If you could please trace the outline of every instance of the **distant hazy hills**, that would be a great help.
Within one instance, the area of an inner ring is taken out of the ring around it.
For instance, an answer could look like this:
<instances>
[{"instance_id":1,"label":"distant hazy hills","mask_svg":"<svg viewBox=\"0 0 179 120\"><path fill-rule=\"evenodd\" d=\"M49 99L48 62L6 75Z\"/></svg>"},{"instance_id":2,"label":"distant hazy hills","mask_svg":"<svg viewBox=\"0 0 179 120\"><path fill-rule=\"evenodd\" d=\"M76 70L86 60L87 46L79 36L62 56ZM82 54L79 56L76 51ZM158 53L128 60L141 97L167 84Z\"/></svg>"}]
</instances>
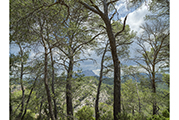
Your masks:
<instances>
[{"instance_id":1,"label":"distant hazy hills","mask_svg":"<svg viewBox=\"0 0 179 120\"><path fill-rule=\"evenodd\" d=\"M77 74L81 75L84 75L85 77L88 76L98 76L91 70L84 70L86 71L81 71L83 72Z\"/></svg>"},{"instance_id":2,"label":"distant hazy hills","mask_svg":"<svg viewBox=\"0 0 179 120\"><path fill-rule=\"evenodd\" d=\"M138 75L136 74L135 73L134 77L130 75L127 75L121 76L122 82L125 82L125 79L130 79L135 80L136 78L137 82L140 82L141 77L142 78L147 78L145 79L149 80L147 74L145 73L139 73ZM92 70L84 70L86 71L82 71L82 72L78 74L80 75L84 75L85 77L88 76L93 76L97 78L98 80L99 78L99 76L95 74ZM102 82L110 85L113 85L113 78L109 78L105 76L102 77L106 79ZM156 81L158 81L162 80L163 75L161 74L156 74Z\"/></svg>"}]
</instances>

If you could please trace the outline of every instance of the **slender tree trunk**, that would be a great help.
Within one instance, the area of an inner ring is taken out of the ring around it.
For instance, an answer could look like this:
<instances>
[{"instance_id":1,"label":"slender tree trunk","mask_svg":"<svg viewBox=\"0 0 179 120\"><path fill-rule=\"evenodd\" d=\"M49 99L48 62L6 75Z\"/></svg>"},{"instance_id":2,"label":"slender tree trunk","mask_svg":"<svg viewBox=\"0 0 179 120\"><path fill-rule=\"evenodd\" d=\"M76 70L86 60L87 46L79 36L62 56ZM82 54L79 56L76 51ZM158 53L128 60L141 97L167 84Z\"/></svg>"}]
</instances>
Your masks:
<instances>
[{"instance_id":1,"label":"slender tree trunk","mask_svg":"<svg viewBox=\"0 0 179 120\"><path fill-rule=\"evenodd\" d=\"M54 109L54 113L56 120L57 118L57 111L56 100L55 96L56 97L55 93L54 84L54 64L52 52L51 47L50 49L51 62L52 70L52 89L53 97Z\"/></svg>"},{"instance_id":2,"label":"slender tree trunk","mask_svg":"<svg viewBox=\"0 0 179 120\"><path fill-rule=\"evenodd\" d=\"M134 117L135 112L134 109L134 105L132 108L132 114Z\"/></svg>"},{"instance_id":3,"label":"slender tree trunk","mask_svg":"<svg viewBox=\"0 0 179 120\"><path fill-rule=\"evenodd\" d=\"M45 51L45 65L44 78L44 82L47 95L48 105L51 119L54 120L55 120L55 118L53 112L53 108L51 99L50 90L49 88L47 76L48 72L47 68L48 62L48 58L47 60L48 56L48 50L46 46L46 44L44 45ZM45 41L44 42L45 44Z\"/></svg>"},{"instance_id":4,"label":"slender tree trunk","mask_svg":"<svg viewBox=\"0 0 179 120\"><path fill-rule=\"evenodd\" d=\"M112 31L112 27L110 21L108 17L108 14L104 14L102 17L103 21L105 22L107 34L110 42L111 51L114 67L114 99L113 112L114 120L116 120L120 119L120 116L118 116L121 112L121 100L120 102L121 97L120 99L121 93L121 86L120 71L120 65L119 65L120 63L118 59L116 48L116 42L115 37Z\"/></svg>"},{"instance_id":5,"label":"slender tree trunk","mask_svg":"<svg viewBox=\"0 0 179 120\"><path fill-rule=\"evenodd\" d=\"M103 54L101 61L101 67L99 81L98 85L96 98L95 105L95 119L98 120L99 120L100 115L99 114L99 108L98 110L99 101L100 89L102 81L103 73L103 66L105 54L107 50L108 43L107 43L104 51Z\"/></svg>"},{"instance_id":6,"label":"slender tree trunk","mask_svg":"<svg viewBox=\"0 0 179 120\"><path fill-rule=\"evenodd\" d=\"M45 88L47 96L49 110L50 116L52 120L55 120L55 116L54 116L52 103L50 91L48 83L47 75L48 73L48 67L47 69L48 63L48 50L46 42L43 36L43 26L45 22L44 23L44 20L42 24L40 20L39 19L40 28L40 32L41 40L42 40L45 52L45 56L44 61L45 65L44 72L44 80Z\"/></svg>"},{"instance_id":7,"label":"slender tree trunk","mask_svg":"<svg viewBox=\"0 0 179 120\"><path fill-rule=\"evenodd\" d=\"M43 102L42 100L40 103L40 107L38 120L41 120L41 113ZM43 98L43 97L42 96L42 98Z\"/></svg>"},{"instance_id":8,"label":"slender tree trunk","mask_svg":"<svg viewBox=\"0 0 179 120\"><path fill-rule=\"evenodd\" d=\"M71 83L73 68L73 58L71 55L70 60L69 67L67 73L66 88L66 97L67 111L67 117L68 115L67 119L69 120L73 120L73 113L72 98L72 92L71 94L72 90Z\"/></svg>"},{"instance_id":9,"label":"slender tree trunk","mask_svg":"<svg viewBox=\"0 0 179 120\"><path fill-rule=\"evenodd\" d=\"M30 92L28 98L26 102L26 104L23 115L22 114L21 120L23 120L26 113L28 104L30 100L31 96L32 93L34 88L35 88L36 82L38 78L38 76L37 76L34 82Z\"/></svg>"},{"instance_id":10,"label":"slender tree trunk","mask_svg":"<svg viewBox=\"0 0 179 120\"><path fill-rule=\"evenodd\" d=\"M20 114L22 115L24 107L24 103L25 99L24 91L23 80L23 66L24 68L23 61L23 57L22 48L21 51L21 74L20 79L21 83L20 81L21 85L22 95L22 99L21 112Z\"/></svg>"},{"instance_id":11,"label":"slender tree trunk","mask_svg":"<svg viewBox=\"0 0 179 120\"><path fill-rule=\"evenodd\" d=\"M21 107L19 115L18 114L17 118L21 118L24 110L24 103L25 99L24 101L25 97L24 92L23 79L23 71L24 67L23 58L23 50L20 44L18 44L20 49L20 53L21 65L20 79L21 88L22 92L22 96Z\"/></svg>"},{"instance_id":12,"label":"slender tree trunk","mask_svg":"<svg viewBox=\"0 0 179 120\"><path fill-rule=\"evenodd\" d=\"M157 114L157 110L156 99L156 91L155 78L155 65L151 66L153 67L152 78L152 85L154 97L153 100L153 115Z\"/></svg>"},{"instance_id":13,"label":"slender tree trunk","mask_svg":"<svg viewBox=\"0 0 179 120\"><path fill-rule=\"evenodd\" d=\"M137 83L137 79L136 79L135 75L132 76L135 78L136 84L136 88L138 100L139 108L139 113L141 113L141 104L140 100L139 91Z\"/></svg>"},{"instance_id":14,"label":"slender tree trunk","mask_svg":"<svg viewBox=\"0 0 179 120\"><path fill-rule=\"evenodd\" d=\"M51 117L48 111L47 110L48 106L49 105L45 104L44 113L46 114L45 119L47 120L51 120ZM47 116L47 117L46 118L46 116Z\"/></svg>"},{"instance_id":15,"label":"slender tree trunk","mask_svg":"<svg viewBox=\"0 0 179 120\"><path fill-rule=\"evenodd\" d=\"M12 105L11 102L12 104L11 99L11 88L12 90L11 85L9 85L9 111L10 115L12 115L13 109L12 110Z\"/></svg>"},{"instance_id":16,"label":"slender tree trunk","mask_svg":"<svg viewBox=\"0 0 179 120\"><path fill-rule=\"evenodd\" d=\"M114 99L113 112L114 120L116 120L120 119L120 115L118 118L118 116L121 112L121 103L120 99L121 93L121 86L120 71L120 67L119 65L120 63L118 59L116 48L116 42L115 37L112 30L111 22L108 15L108 9L107 0L103 0L103 3L104 13L102 12L97 8L98 9L94 9L94 8L81 1L79 3L86 7L88 9L99 15L100 15L100 16L104 22L106 26L106 29L107 33L110 43L111 51L114 67ZM98 6L94 7L96 8Z\"/></svg>"}]
</instances>

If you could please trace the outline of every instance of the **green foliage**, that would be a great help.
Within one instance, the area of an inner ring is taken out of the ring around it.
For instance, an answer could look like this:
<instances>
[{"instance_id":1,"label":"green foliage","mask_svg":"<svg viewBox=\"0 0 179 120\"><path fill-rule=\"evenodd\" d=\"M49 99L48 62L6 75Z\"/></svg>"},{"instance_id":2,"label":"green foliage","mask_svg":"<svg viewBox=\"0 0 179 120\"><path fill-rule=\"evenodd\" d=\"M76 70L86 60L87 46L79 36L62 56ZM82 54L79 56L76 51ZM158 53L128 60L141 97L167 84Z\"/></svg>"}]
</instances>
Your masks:
<instances>
[{"instance_id":1,"label":"green foliage","mask_svg":"<svg viewBox=\"0 0 179 120\"><path fill-rule=\"evenodd\" d=\"M35 120L35 113L31 112L31 110L27 109L27 112L24 118L26 120Z\"/></svg>"},{"instance_id":2,"label":"green foliage","mask_svg":"<svg viewBox=\"0 0 179 120\"><path fill-rule=\"evenodd\" d=\"M99 110L100 118L98 119L103 120L112 120L113 118L113 107L110 105L108 105L104 103L100 103L99 106Z\"/></svg>"},{"instance_id":3,"label":"green foliage","mask_svg":"<svg viewBox=\"0 0 179 120\"><path fill-rule=\"evenodd\" d=\"M169 74L165 74L164 72L163 76L162 80L163 78L163 80L168 86L169 88L170 82L170 75Z\"/></svg>"},{"instance_id":4,"label":"green foliage","mask_svg":"<svg viewBox=\"0 0 179 120\"><path fill-rule=\"evenodd\" d=\"M160 115L154 115L151 117L146 119L149 120L168 120L166 118Z\"/></svg>"},{"instance_id":5,"label":"green foliage","mask_svg":"<svg viewBox=\"0 0 179 120\"><path fill-rule=\"evenodd\" d=\"M162 110L162 115L158 114L160 115L153 115L150 117L146 119L148 120L169 120L169 112L166 108L163 112Z\"/></svg>"},{"instance_id":6,"label":"green foliage","mask_svg":"<svg viewBox=\"0 0 179 120\"><path fill-rule=\"evenodd\" d=\"M78 119L79 120L95 120L93 116L94 112L94 109L88 106L84 106L79 110L78 110L76 114L75 114Z\"/></svg>"},{"instance_id":7,"label":"green foliage","mask_svg":"<svg viewBox=\"0 0 179 120\"><path fill-rule=\"evenodd\" d=\"M144 115L139 113L134 115L130 114L124 112L124 113L119 114L120 120L145 120L146 118Z\"/></svg>"},{"instance_id":8,"label":"green foliage","mask_svg":"<svg viewBox=\"0 0 179 120\"><path fill-rule=\"evenodd\" d=\"M66 70L68 69L69 57L73 57L73 62L75 67L79 67L80 65L79 61L85 61L80 59L83 52L86 56L85 50L94 50L94 47L102 47L97 50L97 54L100 55L104 49L104 43L108 40L105 32L98 39L88 43L97 32L101 31L105 31L105 26L104 22L99 16L92 13L88 10L84 8L84 6L75 1L70 1L66 0L60 3L54 4L54 0L45 0L41 1L27 0L26 1L18 0L14 1L10 0L10 43L11 47L15 46L19 46L18 51L10 51L10 103L12 108L11 115L12 119L17 117L20 112L22 100L22 93L20 83L21 64L24 63L23 72L23 77L22 82L25 90L24 107L25 108L34 79L38 76L36 85L33 89L27 108L27 112L24 119L27 120L32 120L41 112L42 114L40 119L44 119L45 120L50 119L49 114L47 97L45 90L45 86L43 82L44 78L43 74L44 72L44 53L42 47L43 45L41 39L44 38L47 43L48 51L51 47L54 54L54 72L55 70L54 82L55 94L52 94L52 76L51 78L52 70L50 58L50 54L48 54L48 81L51 97L56 99L56 103L58 112L58 119L65 120L66 106L65 98L66 86ZM164 109L169 108L169 92L163 84L157 84L157 93L154 97L150 88L151 84L148 80L140 76L140 83L134 82L128 78L121 84L122 90L121 97L122 109L122 113L120 114L121 120L143 120L149 116L150 116L148 119L169 119L169 112ZM98 77L86 77L76 74L75 77L71 78L71 89L74 107L80 109L75 115L79 120L94 120L94 103L98 81ZM99 104L100 120L113 120L113 78L108 79L104 79L101 88L101 93L108 99L104 102ZM129 25L126 25L125 30L116 37L117 53L120 58L129 58L129 49L131 41L135 38L136 34L135 32L131 30ZM168 14L168 3L160 0L152 0L150 8L152 12L156 12L158 6L162 7L159 12L158 16ZM157 59L167 59L166 65L164 69L169 67L169 35L164 42L164 46ZM111 54L105 54L105 71L112 71L111 74L113 73L113 66ZM123 25L121 21L116 21L112 19L112 27L114 35L122 29ZM159 115L155 115L151 117L152 111L152 98L156 97L157 104L160 109L158 112ZM139 7L145 0L127 0L128 7ZM101 2L93 0L94 4L91 1L83 0L88 4L95 8L95 4L101 6ZM170 82L169 79L170 75L165 73L162 79L169 87ZM123 69L127 73L132 74L139 69L137 69L131 67ZM152 58L156 50L152 48L151 50L146 52L149 58ZM114 5L109 5L109 13L114 11L115 2ZM157 46L160 42L161 36L166 34L161 34L160 36L156 36ZM93 106L93 107L86 106L80 107L82 101L87 105ZM30 58L32 51L37 55L32 58ZM141 104L141 111L139 114L139 97ZM59 71L63 74L59 77ZM108 53L110 52L110 47L108 47ZM142 57L147 57L144 53ZM41 32L40 30L42 26L43 30ZM153 30L152 26L149 31ZM23 48L19 51L20 46ZM150 60L146 60L146 62L150 62ZM54 108L54 103L51 104ZM74 74L74 71L70 72Z\"/></svg>"},{"instance_id":9,"label":"green foliage","mask_svg":"<svg viewBox=\"0 0 179 120\"><path fill-rule=\"evenodd\" d=\"M163 111L162 114L164 117L169 118L169 114L170 114L168 110L167 109Z\"/></svg>"}]
</instances>

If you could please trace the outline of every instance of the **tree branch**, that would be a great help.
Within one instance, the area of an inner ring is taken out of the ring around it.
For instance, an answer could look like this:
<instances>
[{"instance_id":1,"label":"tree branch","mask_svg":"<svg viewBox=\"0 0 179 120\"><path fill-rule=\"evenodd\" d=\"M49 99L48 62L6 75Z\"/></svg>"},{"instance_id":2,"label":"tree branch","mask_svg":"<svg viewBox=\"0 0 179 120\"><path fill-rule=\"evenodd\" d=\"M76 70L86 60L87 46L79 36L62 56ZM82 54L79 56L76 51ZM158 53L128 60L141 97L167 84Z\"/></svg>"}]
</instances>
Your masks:
<instances>
[{"instance_id":1,"label":"tree branch","mask_svg":"<svg viewBox=\"0 0 179 120\"><path fill-rule=\"evenodd\" d=\"M120 0L113 0L115 1L111 1L107 3L107 6L109 6L109 5L114 3Z\"/></svg>"},{"instance_id":2,"label":"tree branch","mask_svg":"<svg viewBox=\"0 0 179 120\"><path fill-rule=\"evenodd\" d=\"M81 4L86 8L99 15L101 15L101 13L97 10L85 3L86 2L79 1L80 5Z\"/></svg>"},{"instance_id":3,"label":"tree branch","mask_svg":"<svg viewBox=\"0 0 179 120\"><path fill-rule=\"evenodd\" d=\"M127 42L124 41L124 42L117 45L117 47L121 45L128 45L133 43L135 41Z\"/></svg>"},{"instance_id":4,"label":"tree branch","mask_svg":"<svg viewBox=\"0 0 179 120\"><path fill-rule=\"evenodd\" d=\"M123 26L122 30L116 33L115 36L116 37L125 30L126 22L128 14L127 14L124 20Z\"/></svg>"},{"instance_id":5,"label":"tree branch","mask_svg":"<svg viewBox=\"0 0 179 120\"><path fill-rule=\"evenodd\" d=\"M81 46L85 44L87 44L91 42L97 37L102 34L103 34L103 32L101 33L100 31L100 33L96 35L90 40L82 43L75 48L74 49L75 52L76 50L77 49Z\"/></svg>"}]
</instances>

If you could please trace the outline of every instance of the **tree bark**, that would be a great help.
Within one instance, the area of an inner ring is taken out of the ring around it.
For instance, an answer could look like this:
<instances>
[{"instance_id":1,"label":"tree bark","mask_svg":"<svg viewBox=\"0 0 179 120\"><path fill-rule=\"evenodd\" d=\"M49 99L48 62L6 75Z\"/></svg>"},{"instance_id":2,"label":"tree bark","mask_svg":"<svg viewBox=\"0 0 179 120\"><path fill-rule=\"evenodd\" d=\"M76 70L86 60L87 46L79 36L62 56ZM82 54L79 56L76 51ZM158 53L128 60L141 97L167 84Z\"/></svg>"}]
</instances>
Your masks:
<instances>
[{"instance_id":1,"label":"tree bark","mask_svg":"<svg viewBox=\"0 0 179 120\"><path fill-rule=\"evenodd\" d=\"M105 13L102 17L103 20L106 26L106 29L108 37L110 42L111 52L113 60L114 68L114 97L113 112L114 120L116 120L120 119L119 113L120 114L121 112L121 103L120 98L121 100L120 96L121 98L121 86L120 71L120 63L118 59L116 48L116 42L115 37L112 31L112 27L107 13Z\"/></svg>"},{"instance_id":2,"label":"tree bark","mask_svg":"<svg viewBox=\"0 0 179 120\"><path fill-rule=\"evenodd\" d=\"M50 49L51 62L52 70L52 89L53 97L54 109L54 113L56 120L57 118L57 111L56 100L55 95L54 82L54 64L52 52L51 47Z\"/></svg>"},{"instance_id":3,"label":"tree bark","mask_svg":"<svg viewBox=\"0 0 179 120\"><path fill-rule=\"evenodd\" d=\"M108 44L109 43L107 43L104 51L102 56L101 63L101 67L99 81L98 85L96 98L95 105L95 119L98 120L100 116L99 113L99 107L98 109L99 101L100 89L102 81L103 73L103 66L105 54L107 50Z\"/></svg>"},{"instance_id":4,"label":"tree bark","mask_svg":"<svg viewBox=\"0 0 179 120\"><path fill-rule=\"evenodd\" d=\"M43 102L42 100L40 103L40 107L38 120L41 120L41 113ZM42 96L42 98L43 98L43 97Z\"/></svg>"},{"instance_id":5,"label":"tree bark","mask_svg":"<svg viewBox=\"0 0 179 120\"><path fill-rule=\"evenodd\" d=\"M103 19L106 25L107 34L110 41L111 52L113 60L114 68L114 101L113 110L114 120L116 120L120 119L118 115L121 113L121 103L120 99L121 93L121 86L120 71L120 62L119 62L116 50L116 41L114 35L112 31L112 27L109 19L107 15L103 17Z\"/></svg>"},{"instance_id":6,"label":"tree bark","mask_svg":"<svg viewBox=\"0 0 179 120\"><path fill-rule=\"evenodd\" d=\"M40 34L44 49L45 55L44 61L45 65L44 72L44 83L47 96L49 110L50 116L52 120L55 120L55 116L54 116L52 103L50 91L48 83L47 75L48 73L48 67L47 69L48 63L48 50L47 45L45 39L43 35L43 26L45 22L43 20L42 24L40 19L39 18L40 30Z\"/></svg>"},{"instance_id":7,"label":"tree bark","mask_svg":"<svg viewBox=\"0 0 179 120\"><path fill-rule=\"evenodd\" d=\"M73 56L71 56L69 57L70 61L67 73L66 88L66 97L67 111L67 117L68 115L67 119L69 120L73 120L73 113L72 98L72 92L71 94L72 90L71 83L73 68Z\"/></svg>"},{"instance_id":8,"label":"tree bark","mask_svg":"<svg viewBox=\"0 0 179 120\"><path fill-rule=\"evenodd\" d=\"M23 114L21 118L21 120L23 120L26 113L28 104L30 100L31 96L32 93L34 88L35 88L36 82L38 78L38 76L37 76L34 82L30 92L27 100L26 103L25 109Z\"/></svg>"},{"instance_id":9,"label":"tree bark","mask_svg":"<svg viewBox=\"0 0 179 120\"><path fill-rule=\"evenodd\" d=\"M155 65L151 66L153 67L152 70L153 68L152 73L152 85L154 97L153 100L153 115L157 114L157 110L156 99L156 91L155 78Z\"/></svg>"},{"instance_id":10,"label":"tree bark","mask_svg":"<svg viewBox=\"0 0 179 120\"><path fill-rule=\"evenodd\" d=\"M90 6L87 4L81 1L79 3L83 5L84 7L97 14L101 17L104 22L106 26L106 29L107 33L110 43L111 51L114 67L114 99L113 112L114 120L116 120L120 119L120 116L118 116L121 112L121 103L120 99L121 93L121 86L120 71L120 67L119 65L120 63L118 59L116 48L116 43L115 36L112 30L111 22L108 15L108 5L111 3L107 3L107 0L103 0L103 3L104 13L97 7L99 6L94 5L94 7Z\"/></svg>"},{"instance_id":11,"label":"tree bark","mask_svg":"<svg viewBox=\"0 0 179 120\"><path fill-rule=\"evenodd\" d=\"M54 120L55 120L55 118L53 112L52 101L51 100L50 89L49 88L47 76L48 72L47 68L48 62L47 57L48 59L48 50L45 44L45 65L44 78L44 82L47 95L48 105L51 119Z\"/></svg>"}]
</instances>

